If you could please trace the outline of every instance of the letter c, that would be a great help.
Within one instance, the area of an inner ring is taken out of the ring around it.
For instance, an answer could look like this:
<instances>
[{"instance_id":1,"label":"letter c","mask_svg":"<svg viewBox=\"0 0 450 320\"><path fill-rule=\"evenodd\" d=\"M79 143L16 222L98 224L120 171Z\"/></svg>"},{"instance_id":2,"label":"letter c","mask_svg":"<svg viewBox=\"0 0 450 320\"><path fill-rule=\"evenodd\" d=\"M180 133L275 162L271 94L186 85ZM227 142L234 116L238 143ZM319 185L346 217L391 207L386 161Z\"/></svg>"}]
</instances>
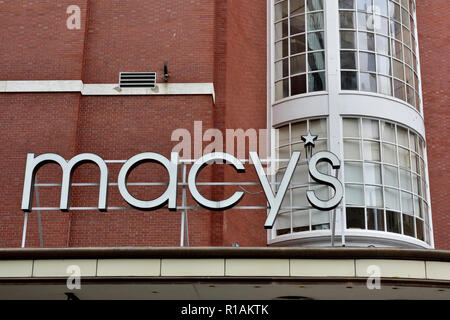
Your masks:
<instances>
[{"instance_id":1,"label":"letter c","mask_svg":"<svg viewBox=\"0 0 450 320\"><path fill-rule=\"evenodd\" d=\"M241 161L229 154L220 152L216 152L205 155L200 158L193 164L188 177L188 183L190 192L194 199L202 206L209 209L216 210L221 210L226 209L232 207L240 201L244 194L244 192L240 191L235 192L232 196L225 200L217 201L212 201L205 198L200 194L197 188L196 183L197 177L202 168L206 166L210 161L219 160L224 160L233 165L238 172L244 172L245 169Z\"/></svg>"}]
</instances>

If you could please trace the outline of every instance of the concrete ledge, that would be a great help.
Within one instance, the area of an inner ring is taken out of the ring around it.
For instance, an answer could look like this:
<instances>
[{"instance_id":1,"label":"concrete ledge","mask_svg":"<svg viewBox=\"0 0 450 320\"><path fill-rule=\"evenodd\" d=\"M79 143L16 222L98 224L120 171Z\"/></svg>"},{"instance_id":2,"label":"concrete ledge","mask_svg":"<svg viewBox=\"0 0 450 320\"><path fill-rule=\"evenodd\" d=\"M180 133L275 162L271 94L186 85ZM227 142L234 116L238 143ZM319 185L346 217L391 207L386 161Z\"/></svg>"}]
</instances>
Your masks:
<instances>
[{"instance_id":1,"label":"concrete ledge","mask_svg":"<svg viewBox=\"0 0 450 320\"><path fill-rule=\"evenodd\" d=\"M353 259L346 260L335 260L325 259L321 260L307 259L290 259L290 276L313 277L355 277L355 264Z\"/></svg>"},{"instance_id":2,"label":"concrete ledge","mask_svg":"<svg viewBox=\"0 0 450 320\"><path fill-rule=\"evenodd\" d=\"M427 279L440 280L449 280L450 282L450 263L444 262L430 261L426 261L426 269Z\"/></svg>"},{"instance_id":3,"label":"concrete ledge","mask_svg":"<svg viewBox=\"0 0 450 320\"><path fill-rule=\"evenodd\" d=\"M67 269L71 266L76 266L80 268L81 276L83 277L96 276L97 272L97 260L91 259L93 260L35 260L34 264L32 277L69 277L72 273Z\"/></svg>"},{"instance_id":4,"label":"concrete ledge","mask_svg":"<svg viewBox=\"0 0 450 320\"><path fill-rule=\"evenodd\" d=\"M369 275L367 271L369 266L373 265L379 267L381 274L380 274L382 278L386 277L395 278L403 278L426 279L425 261L390 260L370 259L372 260L356 260L356 277L368 277ZM450 268L450 263L448 265Z\"/></svg>"},{"instance_id":5,"label":"concrete ledge","mask_svg":"<svg viewBox=\"0 0 450 320\"><path fill-rule=\"evenodd\" d=\"M28 81L0 81L0 93L18 93L41 92L79 92L83 95L211 95L215 103L215 92L213 83L157 83L155 88L120 88L118 84L85 84L80 80L32 80Z\"/></svg>"},{"instance_id":6,"label":"concrete ledge","mask_svg":"<svg viewBox=\"0 0 450 320\"><path fill-rule=\"evenodd\" d=\"M261 276L263 277L268 276L290 276L289 265L289 259L226 259L225 264L226 262L225 276Z\"/></svg>"},{"instance_id":7,"label":"concrete ledge","mask_svg":"<svg viewBox=\"0 0 450 320\"><path fill-rule=\"evenodd\" d=\"M33 260L4 260L0 262L0 278L5 278L26 277L31 277L33 268Z\"/></svg>"},{"instance_id":8,"label":"concrete ledge","mask_svg":"<svg viewBox=\"0 0 450 320\"><path fill-rule=\"evenodd\" d=\"M161 266L161 276L224 276L225 272L224 259L162 259Z\"/></svg>"},{"instance_id":9,"label":"concrete ledge","mask_svg":"<svg viewBox=\"0 0 450 320\"><path fill-rule=\"evenodd\" d=\"M160 276L161 264L161 259L99 259L97 267L97 277L132 276Z\"/></svg>"}]
</instances>

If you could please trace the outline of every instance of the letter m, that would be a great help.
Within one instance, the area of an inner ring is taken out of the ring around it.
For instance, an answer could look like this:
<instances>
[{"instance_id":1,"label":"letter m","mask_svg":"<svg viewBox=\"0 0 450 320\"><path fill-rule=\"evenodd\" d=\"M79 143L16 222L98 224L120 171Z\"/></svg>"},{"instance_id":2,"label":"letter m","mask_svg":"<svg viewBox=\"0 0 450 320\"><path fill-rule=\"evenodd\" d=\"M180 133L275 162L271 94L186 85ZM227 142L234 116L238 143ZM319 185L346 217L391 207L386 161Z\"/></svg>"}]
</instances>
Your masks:
<instances>
[{"instance_id":1,"label":"letter m","mask_svg":"<svg viewBox=\"0 0 450 320\"><path fill-rule=\"evenodd\" d=\"M59 164L62 169L62 181L60 201L60 210L64 211L68 211L70 192L72 174L75 167L86 162L92 162L98 165L100 169L100 182L98 208L100 210L106 210L108 179L108 168L104 160L95 154L87 153L81 154L74 157L69 161L67 161L59 155L51 153L43 154L37 157L32 153L27 153L27 159L21 209L24 211L31 211L32 207L33 192L36 173L40 167L47 163L52 162Z\"/></svg>"}]
</instances>

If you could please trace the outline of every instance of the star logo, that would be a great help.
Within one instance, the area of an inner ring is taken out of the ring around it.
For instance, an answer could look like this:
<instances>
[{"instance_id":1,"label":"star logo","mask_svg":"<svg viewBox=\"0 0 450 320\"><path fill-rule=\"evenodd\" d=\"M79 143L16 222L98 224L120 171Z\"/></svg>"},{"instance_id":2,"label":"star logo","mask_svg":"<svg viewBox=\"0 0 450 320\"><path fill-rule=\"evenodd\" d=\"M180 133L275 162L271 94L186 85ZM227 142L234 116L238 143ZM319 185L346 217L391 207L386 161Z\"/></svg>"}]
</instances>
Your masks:
<instances>
[{"instance_id":1,"label":"star logo","mask_svg":"<svg viewBox=\"0 0 450 320\"><path fill-rule=\"evenodd\" d=\"M315 136L311 134L310 130L308 130L308 135L304 136L301 136L302 141L304 141L304 146L310 146L315 147L315 142L313 141L317 140L318 136Z\"/></svg>"}]
</instances>

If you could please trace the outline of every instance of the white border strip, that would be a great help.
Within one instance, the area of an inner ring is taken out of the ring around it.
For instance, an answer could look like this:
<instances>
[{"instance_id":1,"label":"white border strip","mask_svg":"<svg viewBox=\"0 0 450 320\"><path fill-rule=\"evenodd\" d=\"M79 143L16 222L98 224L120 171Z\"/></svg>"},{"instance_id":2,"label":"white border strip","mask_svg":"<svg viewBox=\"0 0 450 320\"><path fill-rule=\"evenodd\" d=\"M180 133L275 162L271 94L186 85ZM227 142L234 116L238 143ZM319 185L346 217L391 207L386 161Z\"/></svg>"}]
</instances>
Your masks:
<instances>
[{"instance_id":1,"label":"white border strip","mask_svg":"<svg viewBox=\"0 0 450 320\"><path fill-rule=\"evenodd\" d=\"M0 81L0 93L17 93L40 92L79 92L83 95L211 95L215 103L215 92L213 83L158 83L155 88L120 88L118 84L85 84L80 80L33 80L29 81Z\"/></svg>"}]
</instances>

